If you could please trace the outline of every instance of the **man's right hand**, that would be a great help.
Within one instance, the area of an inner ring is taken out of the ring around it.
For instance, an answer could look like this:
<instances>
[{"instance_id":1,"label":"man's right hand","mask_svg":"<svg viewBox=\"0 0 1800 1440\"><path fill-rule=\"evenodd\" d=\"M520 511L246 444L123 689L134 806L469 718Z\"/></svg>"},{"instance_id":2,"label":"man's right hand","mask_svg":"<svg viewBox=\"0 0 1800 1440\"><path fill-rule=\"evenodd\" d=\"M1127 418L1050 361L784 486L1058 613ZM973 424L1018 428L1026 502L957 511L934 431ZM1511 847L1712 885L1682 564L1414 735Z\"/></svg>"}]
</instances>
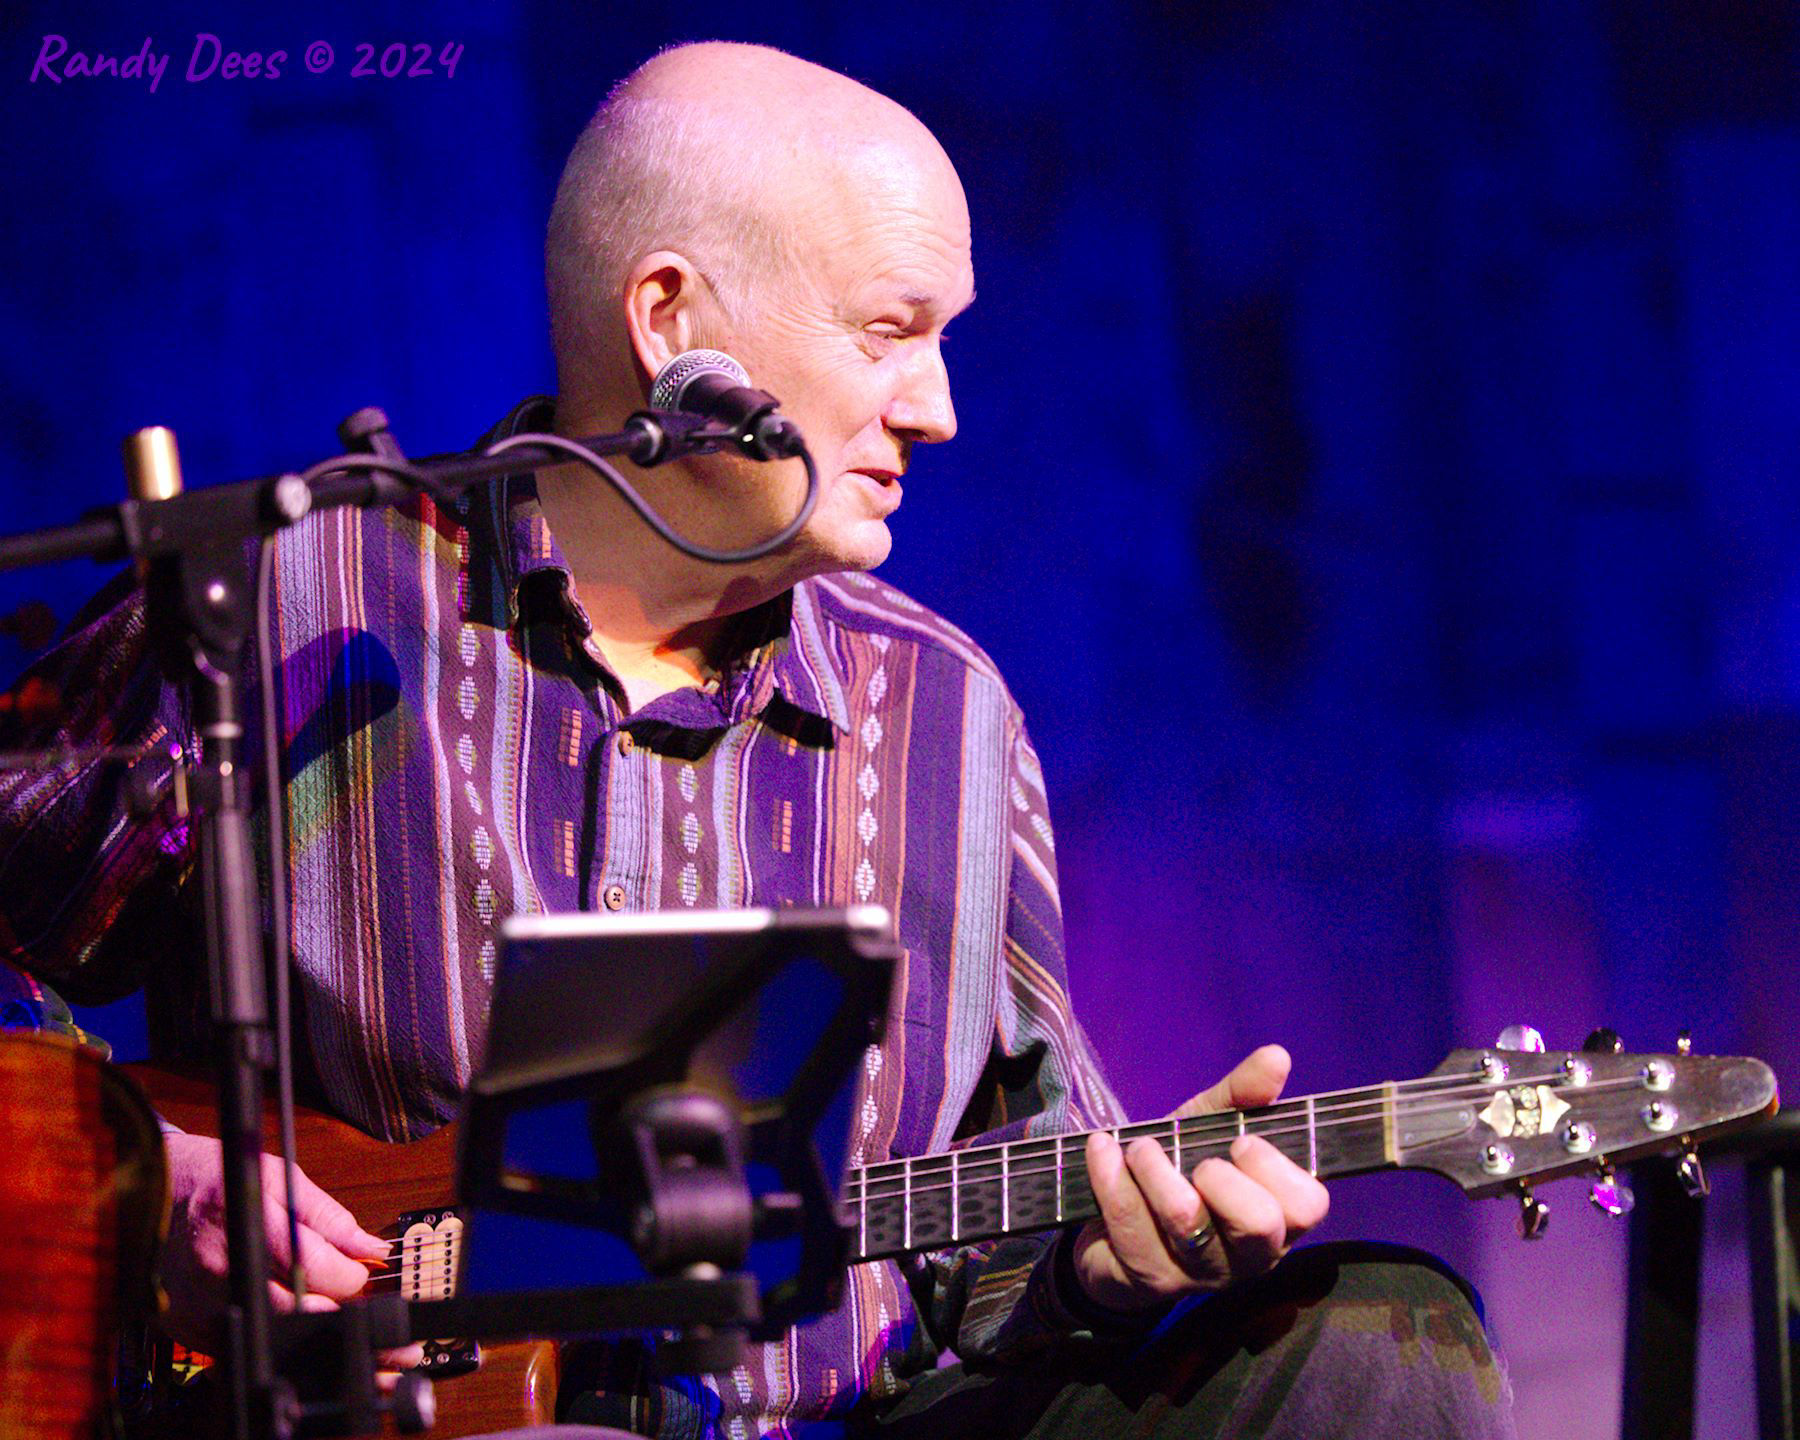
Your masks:
<instances>
[{"instance_id":1,"label":"man's right hand","mask_svg":"<svg viewBox=\"0 0 1800 1440\"><path fill-rule=\"evenodd\" d=\"M227 1245L221 1147L218 1139L172 1131L164 1134L172 1198L171 1221L159 1277L170 1302L162 1323L174 1340L205 1353L218 1353L220 1319L227 1300ZM361 1229L350 1212L295 1167L295 1179L301 1267L306 1293L300 1304L304 1311L330 1310L361 1292L371 1276L367 1262L388 1262L391 1244ZM283 1167L277 1156L261 1155L263 1214L270 1264L269 1292L272 1310L283 1314L295 1309L295 1296L284 1282L290 1271L289 1230L283 1200L285 1189ZM384 1364L405 1367L422 1360L422 1347L415 1345L382 1355Z\"/></svg>"}]
</instances>

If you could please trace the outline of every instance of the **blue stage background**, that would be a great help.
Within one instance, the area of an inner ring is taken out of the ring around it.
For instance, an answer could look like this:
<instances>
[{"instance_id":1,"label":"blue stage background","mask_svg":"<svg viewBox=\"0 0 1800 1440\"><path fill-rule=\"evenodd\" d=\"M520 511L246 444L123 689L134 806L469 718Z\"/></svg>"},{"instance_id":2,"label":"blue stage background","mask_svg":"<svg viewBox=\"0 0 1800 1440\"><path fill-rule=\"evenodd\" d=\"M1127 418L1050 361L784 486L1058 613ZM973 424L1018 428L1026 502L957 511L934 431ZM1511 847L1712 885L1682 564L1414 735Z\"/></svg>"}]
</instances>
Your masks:
<instances>
[{"instance_id":1,"label":"blue stage background","mask_svg":"<svg viewBox=\"0 0 1800 1440\"><path fill-rule=\"evenodd\" d=\"M757 7L495 3L147 7L11 3L0 17L0 149L9 200L0 238L0 464L8 530L54 522L119 494L118 439L147 422L176 429L191 484L262 474L325 455L344 413L378 402L415 454L467 445L522 394L551 387L539 245L562 154L609 83L665 42L714 36L771 42L864 79L913 108L943 139L971 196L980 302L951 332L959 439L919 454L885 576L957 621L994 653L1031 718L1052 791L1077 1004L1130 1107L1154 1115L1269 1038L1293 1049L1297 1091L1409 1075L1521 1018L1563 1045L1608 1022L1636 1049L1669 1048L1684 1025L1702 1050L1759 1052L1800 1082L1800 12L1791 4L1669 0L1341 5L1318 0L858 8L791 0ZM1375 1234L1441 1250L1480 1284L1519 1391L1522 1435L1575 1440L1617 1434L1625 1240L1562 1186L1549 1238L1525 1250L1501 1206L1471 1206L1434 1179L1346 1181L1325 1234ZM1753 1430L1740 1190L1727 1169L1710 1204L1700 1434L1724 1440ZM65 620L101 574L79 565L0 583L0 671L15 672L40 641L36 601ZM170 53L163 80L29 80L47 34L89 54ZM357 42L463 46L454 78L349 79ZM233 51L289 52L279 79L183 78L198 33ZM142 1024L116 1008L95 1020L130 1052ZM336 47L333 71L311 76L301 57L315 39Z\"/></svg>"}]
</instances>

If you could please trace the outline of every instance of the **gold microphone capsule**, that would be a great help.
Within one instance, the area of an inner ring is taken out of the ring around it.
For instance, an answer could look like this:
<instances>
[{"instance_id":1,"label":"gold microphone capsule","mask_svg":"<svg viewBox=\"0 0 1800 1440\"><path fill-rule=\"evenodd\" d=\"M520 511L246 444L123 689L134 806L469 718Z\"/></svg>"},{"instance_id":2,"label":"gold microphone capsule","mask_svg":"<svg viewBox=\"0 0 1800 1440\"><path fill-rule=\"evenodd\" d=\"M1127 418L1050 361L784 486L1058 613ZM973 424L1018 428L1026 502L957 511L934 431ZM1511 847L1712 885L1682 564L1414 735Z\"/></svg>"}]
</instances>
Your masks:
<instances>
[{"instance_id":1,"label":"gold microphone capsule","mask_svg":"<svg viewBox=\"0 0 1800 1440\"><path fill-rule=\"evenodd\" d=\"M131 433L123 440L122 449L128 488L133 498L143 502L172 499L183 491L178 452L174 433L165 426L150 426Z\"/></svg>"}]
</instances>

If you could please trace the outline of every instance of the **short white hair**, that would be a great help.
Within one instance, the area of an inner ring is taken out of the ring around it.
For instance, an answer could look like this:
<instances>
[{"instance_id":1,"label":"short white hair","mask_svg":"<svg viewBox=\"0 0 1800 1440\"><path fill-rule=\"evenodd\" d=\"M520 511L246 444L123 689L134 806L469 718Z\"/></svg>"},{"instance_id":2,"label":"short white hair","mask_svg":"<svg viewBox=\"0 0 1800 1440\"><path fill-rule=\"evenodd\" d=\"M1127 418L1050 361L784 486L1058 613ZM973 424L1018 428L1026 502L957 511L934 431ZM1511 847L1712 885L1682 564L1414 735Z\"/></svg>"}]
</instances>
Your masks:
<instances>
[{"instance_id":1,"label":"short white hair","mask_svg":"<svg viewBox=\"0 0 1800 1440\"><path fill-rule=\"evenodd\" d=\"M598 340L636 262L654 250L669 249L689 258L733 319L749 314L754 296L787 269L791 249L777 224L763 184L768 168L757 138L726 133L704 106L635 92L630 78L618 84L581 133L564 167L549 222L546 249L546 284L554 350L564 391L600 351Z\"/></svg>"}]
</instances>

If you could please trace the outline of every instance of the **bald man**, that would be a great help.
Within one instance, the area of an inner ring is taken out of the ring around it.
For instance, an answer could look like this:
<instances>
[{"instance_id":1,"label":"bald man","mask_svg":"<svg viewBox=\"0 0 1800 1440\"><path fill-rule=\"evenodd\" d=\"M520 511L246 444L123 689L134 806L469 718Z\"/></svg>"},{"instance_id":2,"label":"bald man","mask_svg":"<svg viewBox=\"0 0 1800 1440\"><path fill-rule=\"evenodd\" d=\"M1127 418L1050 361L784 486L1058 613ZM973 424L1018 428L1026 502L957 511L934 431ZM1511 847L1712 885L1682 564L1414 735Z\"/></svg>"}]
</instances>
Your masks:
<instances>
[{"instance_id":1,"label":"bald man","mask_svg":"<svg viewBox=\"0 0 1800 1440\"><path fill-rule=\"evenodd\" d=\"M283 744L293 836L293 940L309 1067L326 1102L376 1136L407 1139L451 1119L479 1048L498 917L517 911L880 902L894 914L905 958L895 1022L861 1074L854 1148L859 1163L1122 1121L1069 1008L1047 802L1023 720L990 661L963 633L864 573L884 560L913 445L950 440L957 428L941 347L944 327L974 299L968 208L952 164L927 129L894 102L822 68L761 47L707 43L660 54L615 90L574 146L549 223L547 276L560 394L521 404L494 434L551 429L571 438L617 429L667 360L694 347L729 351L800 426L818 466L821 497L796 541L759 562L723 567L687 560L651 535L602 480L576 464L509 480L454 510L422 498L397 511L314 517L278 546ZM1182 1175L1155 1144L1094 1135L1086 1159L1103 1217L1077 1228L854 1268L842 1307L726 1376L689 1382L654 1379L642 1345L571 1347L565 1368L569 1414L650 1434L750 1436L839 1423L909 1435L1509 1435L1503 1383L1461 1287L1425 1260L1330 1248L1282 1259L1328 1209L1320 1182L1256 1137ZM91 994L119 971L106 922L187 880L186 834L117 824L119 797L92 773L51 799L0 789L5 851L105 856L55 879L74 903L10 915L30 965ZM712 455L630 474L643 495L684 536L712 547L741 547L781 529L802 499L798 469ZM179 707L147 677L140 606L127 596L62 649L47 669L110 677L67 733L110 727L150 748L184 732ZM204 1338L223 1272L216 1145L173 1134L172 1329ZM309 1183L301 1192L303 1261L318 1305L353 1295L379 1242ZM1289 1060L1269 1045L1182 1108L1186 1113L1269 1102L1281 1092ZM163 1048L194 1042L199 989L170 942L151 1015Z\"/></svg>"}]
</instances>

